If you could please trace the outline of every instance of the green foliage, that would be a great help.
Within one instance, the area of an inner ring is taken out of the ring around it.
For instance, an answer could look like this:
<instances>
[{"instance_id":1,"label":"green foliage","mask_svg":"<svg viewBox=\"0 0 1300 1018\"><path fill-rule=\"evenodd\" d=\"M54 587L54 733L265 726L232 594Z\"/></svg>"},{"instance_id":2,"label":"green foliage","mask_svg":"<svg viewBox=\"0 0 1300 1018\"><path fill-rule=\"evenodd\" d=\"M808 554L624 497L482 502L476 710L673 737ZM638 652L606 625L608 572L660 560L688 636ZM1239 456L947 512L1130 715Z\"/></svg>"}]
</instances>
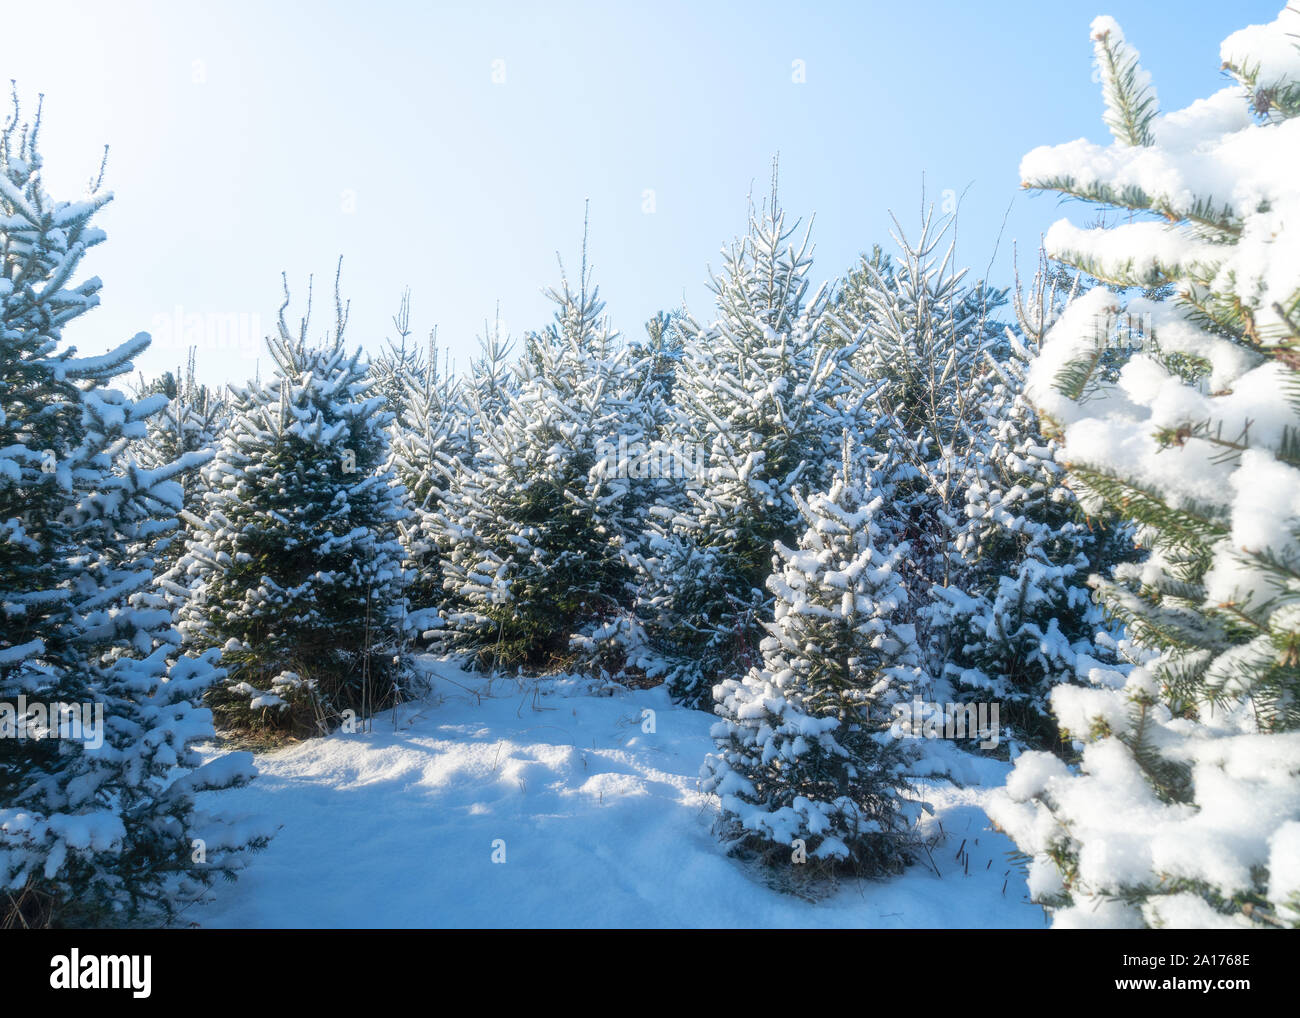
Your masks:
<instances>
[{"instance_id":1,"label":"green foliage","mask_svg":"<svg viewBox=\"0 0 1300 1018\"><path fill-rule=\"evenodd\" d=\"M550 667L570 664L620 672L624 643L633 635L626 626L635 593L636 548L642 529L642 486L617 472L617 443L645 442L654 428L641 397L650 380L643 361L635 360L601 318L603 306L594 290L588 293L585 269L580 292L573 293L566 278L551 295L557 306L555 323L544 332L531 334L513 386L502 392L500 415L489 419L480 406L480 444L474 463L456 474L435 523L448 595L446 640L450 649L471 651L480 665Z\"/></svg>"},{"instance_id":2,"label":"green foliage","mask_svg":"<svg viewBox=\"0 0 1300 1018\"><path fill-rule=\"evenodd\" d=\"M232 390L231 422L205 475L204 515L192 514L187 551L171 575L175 589L187 599L179 614L188 639L195 645L223 647L230 680L209 699L219 719L230 728L311 733L332 728L347 709L362 717L401 694L405 666L394 654L400 642L401 552L396 529L405 512L385 462L388 453L382 396L372 396L360 350L349 355L344 348L345 311L339 301L333 336L320 347L306 341L311 304L296 336L283 319L289 300L287 285L277 335L269 341L276 368L273 379Z\"/></svg>"}]
</instances>

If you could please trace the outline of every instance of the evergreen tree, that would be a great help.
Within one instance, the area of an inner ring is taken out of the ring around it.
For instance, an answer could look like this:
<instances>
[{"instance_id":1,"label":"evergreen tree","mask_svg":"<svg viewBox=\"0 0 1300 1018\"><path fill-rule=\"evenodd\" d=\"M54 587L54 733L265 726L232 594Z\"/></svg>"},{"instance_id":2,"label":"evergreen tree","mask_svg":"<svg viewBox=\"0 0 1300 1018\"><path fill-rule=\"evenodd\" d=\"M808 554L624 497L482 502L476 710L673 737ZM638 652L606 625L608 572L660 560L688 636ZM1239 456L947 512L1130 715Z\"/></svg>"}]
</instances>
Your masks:
<instances>
[{"instance_id":1,"label":"evergreen tree","mask_svg":"<svg viewBox=\"0 0 1300 1018\"><path fill-rule=\"evenodd\" d=\"M844 464L827 493L794 498L806 528L795 550L776 542L778 570L768 579L776 607L762 646L764 662L740 679L725 679L713 689L716 712L723 718L711 731L719 751L705 760L703 788L721 796L722 829L734 845L772 861L785 861L801 851L826 870L846 866L865 876L898 872L910 858L920 804L910 796L906 771L915 758L912 744L891 731L896 706L926 688L914 626L896 621L909 598L897 567L909 551L905 545L892 546L876 521L884 497L856 478L846 438Z\"/></svg>"},{"instance_id":2,"label":"evergreen tree","mask_svg":"<svg viewBox=\"0 0 1300 1018\"><path fill-rule=\"evenodd\" d=\"M1062 455L1085 506L1109 506L1137 524L1137 539L1149 556L1094 581L1107 607L1135 641L1131 671L1094 669L1091 688L1060 687L1051 695L1054 714L1082 752L1077 771L1045 753L1023 755L991 814L1030 858L1030 892L1055 910L1056 925L1293 926L1300 924L1295 848L1300 831L1300 585L1300 414L1294 349L1300 340L1300 278L1294 161L1300 129L1294 97L1300 87L1299 13L1289 9L1271 23L1232 34L1222 45L1223 64L1240 82L1179 112L1161 116L1150 80L1113 19L1099 18L1091 26L1114 142L1106 147L1081 141L1029 153L1021 166L1027 185L1132 210L1131 220L1107 229L1081 230L1063 219L1045 237L1053 256L1115 286L1091 291L1072 303L1052 327L1029 375L1029 393L1062 434ZM1168 284L1164 298L1124 294Z\"/></svg>"},{"instance_id":3,"label":"evergreen tree","mask_svg":"<svg viewBox=\"0 0 1300 1018\"><path fill-rule=\"evenodd\" d=\"M874 387L874 400L880 410L896 418L906 435L924 438L936 451L960 443L970 410L969 394L973 381L983 368L985 350L998 351L1003 326L992 315L1006 300L1005 292L991 289L984 282L966 283L967 270L954 266L955 242L952 217L937 223L930 208L915 242L909 242L896 222L893 236L901 256L896 260L874 248L844 280L837 295L835 312L848 326L849 334L862 332L853 367Z\"/></svg>"},{"instance_id":4,"label":"evergreen tree","mask_svg":"<svg viewBox=\"0 0 1300 1018\"><path fill-rule=\"evenodd\" d=\"M227 754L203 763L195 746L213 736L210 713L199 705L204 690L221 678L219 650L184 655L167 606L154 587L153 543L174 528L185 474L204 462L205 454L189 452L147 468L131 463L125 451L167 402L161 395L135 402L110 385L150 343L143 332L103 356L81 357L62 341L62 328L98 305L99 279L71 282L85 253L105 239L92 220L112 196L95 186L78 202L55 201L44 191L38 140L40 120L20 128L16 94L13 115L0 132L0 610L0 926L80 926L167 922L219 874L230 877L241 864L241 851L264 844L267 834L198 808L196 793L245 784L254 774L249 754Z\"/></svg>"},{"instance_id":5,"label":"evergreen tree","mask_svg":"<svg viewBox=\"0 0 1300 1018\"><path fill-rule=\"evenodd\" d=\"M911 610L922 629L929 671L943 677L954 650L950 592L960 590L964 581L958 542L965 518L961 481L968 468L972 436L981 425L976 383L989 355L1005 360L1004 327L993 314L1005 301L1005 292L965 283L966 271L954 265L953 219L936 222L932 208L923 220L918 240L909 243L899 226L893 234L900 253L896 260L876 248L840 286L835 313L843 332L855 337L852 365L869 410L864 436L864 454L873 457L888 506L880 521L897 541L906 541L911 549L905 568L913 595Z\"/></svg>"},{"instance_id":6,"label":"evergreen tree","mask_svg":"<svg viewBox=\"0 0 1300 1018\"><path fill-rule=\"evenodd\" d=\"M186 453L214 451L227 421L228 411L224 395L197 381L194 350L191 348L182 382L170 372L141 387L141 398L151 392L163 393L168 399L166 406L148 421L145 439L133 444L136 461L147 469L154 469L175 461ZM165 571L175 564L183 550L184 534L178 519L176 532L160 539L156 551L160 568ZM182 474L182 511L195 512L205 489L202 471L194 470Z\"/></svg>"},{"instance_id":7,"label":"evergreen tree","mask_svg":"<svg viewBox=\"0 0 1300 1018\"><path fill-rule=\"evenodd\" d=\"M760 216L751 208L749 232L727 251L724 272L711 280L719 317L710 327L684 317L685 345L674 386L685 462L692 464L684 509L656 522L657 588L648 600L655 607L654 633L668 660L667 669L672 693L689 704L705 703L713 678L741 675L758 661L763 619L771 609L765 586L773 541L794 542L800 513L792 493L796 485L818 490L827 487L835 459L826 452L835 448L846 421L857 427L857 408L844 404L849 387L844 368L854 348L831 343L827 288L808 294L812 259L807 234L797 248L791 241L797 226L787 228L776 198L774 182L771 204Z\"/></svg>"},{"instance_id":8,"label":"evergreen tree","mask_svg":"<svg viewBox=\"0 0 1300 1018\"><path fill-rule=\"evenodd\" d=\"M432 336L427 358L420 346L411 340L410 315L410 291L408 287L403 293L398 312L391 318L397 334L397 340L388 339L384 348L370 363L370 373L376 393L385 396L385 408L396 417L400 415L408 387L412 383L421 388L427 376L437 371L437 364L430 359L434 356L434 345Z\"/></svg>"},{"instance_id":9,"label":"evergreen tree","mask_svg":"<svg viewBox=\"0 0 1300 1018\"><path fill-rule=\"evenodd\" d=\"M663 519L670 519L687 506L686 487L695 463L685 453L677 432L680 420L674 404L676 381L684 348L682 326L683 312L661 312L645 322L645 337L629 344L631 357L643 373L640 401L648 418L648 432L646 443L619 452L628 462L625 468L644 481L642 499L650 505L649 512Z\"/></svg>"},{"instance_id":10,"label":"evergreen tree","mask_svg":"<svg viewBox=\"0 0 1300 1018\"><path fill-rule=\"evenodd\" d=\"M639 485L616 469L618 444L647 441L649 421L641 399L645 373L606 324L596 289L589 290L584 254L582 284L575 293L566 279L548 294L557 306L554 323L544 332L530 335L514 384L505 384L490 371L477 371L470 395L479 410L478 452L472 465L456 474L436 524L447 590L453 598L447 612L447 647L471 651L482 665L586 666L613 672L621 671L628 641L637 638L629 619L637 577L636 554L644 527ZM498 414L489 409L489 400L500 400Z\"/></svg>"},{"instance_id":11,"label":"evergreen tree","mask_svg":"<svg viewBox=\"0 0 1300 1018\"><path fill-rule=\"evenodd\" d=\"M1065 468L1054 459L1058 444L1048 436L1025 392L1028 367L1040 349L1043 335L1075 287L1044 259L1028 295L1017 290L1018 334L1007 329L1008 359L1001 361L986 352L987 368L975 384L976 411L959 489L964 495L966 520L956 537L961 564L961 583L934 589L947 606L947 623L955 628L953 655L947 666L961 692L1000 703L1000 719L1011 728L1015 740L1038 748L1051 747L1059 738L1048 707L1048 694L1056 684L1085 679L1093 667L1116 667L1117 638L1086 583L1090 572L1107 572L1131 546L1131 531L1083 513L1065 479Z\"/></svg>"},{"instance_id":12,"label":"evergreen tree","mask_svg":"<svg viewBox=\"0 0 1300 1018\"><path fill-rule=\"evenodd\" d=\"M445 603L444 575L437 545L437 516L443 511L453 477L470 467L474 456L473 425L459 382L437 369L437 348L431 335L425 371L405 374L396 418L392 424L388 469L404 488L408 517L399 524L407 579L405 589L411 629L425 634L441 627L440 611Z\"/></svg>"},{"instance_id":13,"label":"evergreen tree","mask_svg":"<svg viewBox=\"0 0 1300 1018\"><path fill-rule=\"evenodd\" d=\"M635 359L646 363L659 398L666 403L673 399L676 379L685 344L682 328L683 311L668 312L660 311L645 323L645 337L631 344Z\"/></svg>"},{"instance_id":14,"label":"evergreen tree","mask_svg":"<svg viewBox=\"0 0 1300 1018\"><path fill-rule=\"evenodd\" d=\"M189 594L180 616L186 636L195 646L223 646L230 681L210 698L220 717L231 726L313 732L329 727L348 709L364 717L401 692L406 665L395 655L401 636L402 549L395 533L404 514L401 489L383 466L388 453L382 395L373 395L360 350L349 355L343 343L348 314L336 295L336 326L322 346L308 345L309 305L296 336L283 318L290 299L286 282L277 335L267 340L276 367L273 379L232 389L232 419L206 475L205 517L192 519L194 530L173 576Z\"/></svg>"},{"instance_id":15,"label":"evergreen tree","mask_svg":"<svg viewBox=\"0 0 1300 1018\"><path fill-rule=\"evenodd\" d=\"M499 311L490 328L485 321L483 334L478 337L479 354L471 363L471 368L466 387L466 403L471 411L471 425L479 431L490 429L496 425L509 403L509 397L518 391L518 376L514 368L514 340L503 332Z\"/></svg>"}]
</instances>

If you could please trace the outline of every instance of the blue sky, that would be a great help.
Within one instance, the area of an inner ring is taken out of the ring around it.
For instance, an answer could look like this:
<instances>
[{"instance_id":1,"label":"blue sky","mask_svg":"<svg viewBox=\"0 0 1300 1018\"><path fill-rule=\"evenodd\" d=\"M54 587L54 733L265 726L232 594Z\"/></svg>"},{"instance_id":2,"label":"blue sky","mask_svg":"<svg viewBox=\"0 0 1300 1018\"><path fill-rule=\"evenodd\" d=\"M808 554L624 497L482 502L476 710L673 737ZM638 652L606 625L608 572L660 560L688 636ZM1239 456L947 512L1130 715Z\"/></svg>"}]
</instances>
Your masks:
<instances>
[{"instance_id":1,"label":"blue sky","mask_svg":"<svg viewBox=\"0 0 1300 1018\"><path fill-rule=\"evenodd\" d=\"M412 289L412 324L420 338L435 324L454 361L464 367L498 301L505 326L516 336L551 320L543 288L558 283L557 253L577 272L585 198L591 202L590 261L614 325L631 334L656 310L687 302L698 317L708 317L707 268L745 224L747 194L765 192L772 154L780 152L782 202L791 218L815 214L816 280L835 278L875 241L888 245L891 209L909 230L918 222L922 182L934 202L965 191L958 228L958 259L1002 285L1010 282L1013 239L1027 268L1042 232L1059 216L1088 210L1018 190L1018 160L1035 145L1105 135L1087 28L1095 14L1115 15L1152 73L1164 110L1178 108L1223 86L1217 45L1231 30L1274 18L1283 0L1210 2L778 3L531 4L366 2L43 2L8 9L0 42L0 75L16 79L29 108L43 91L47 187L58 197L77 197L109 142L108 186L117 196L100 219L110 238L83 264L104 280L102 306L66 333L83 353L97 353L141 330L155 333L155 346L138 363L147 375L180 363L197 327L199 374L210 380L241 381L269 364L259 336L273 328L284 270L301 310L308 274L316 275L317 334L325 327L335 261L343 255L343 295L352 302L350 341L379 350L404 287ZM993 248L1009 204L1011 208L996 259Z\"/></svg>"}]
</instances>

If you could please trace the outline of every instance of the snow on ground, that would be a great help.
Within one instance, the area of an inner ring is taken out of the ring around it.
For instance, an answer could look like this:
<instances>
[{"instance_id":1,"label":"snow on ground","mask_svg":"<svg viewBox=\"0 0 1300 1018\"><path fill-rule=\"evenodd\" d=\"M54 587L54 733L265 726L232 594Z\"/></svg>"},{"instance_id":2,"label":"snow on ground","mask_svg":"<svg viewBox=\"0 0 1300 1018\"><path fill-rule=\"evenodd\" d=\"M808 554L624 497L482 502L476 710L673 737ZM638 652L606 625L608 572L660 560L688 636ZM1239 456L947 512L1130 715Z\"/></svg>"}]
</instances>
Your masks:
<instances>
[{"instance_id":1,"label":"snow on ground","mask_svg":"<svg viewBox=\"0 0 1300 1018\"><path fill-rule=\"evenodd\" d=\"M834 896L814 903L768 888L755 871L723 854L710 830L717 801L697 791L701 758L712 749L709 714L673 706L663 688L594 694L589 684L575 680L519 681L465 673L446 660L424 659L435 679L432 696L375 718L371 733L335 734L258 757L259 778L248 788L216 793L223 807L273 816L283 826L269 848L255 857L236 883L218 885L214 903L193 909L185 917L205 927L1044 927L1043 911L1027 901L1023 876L1010 862L1011 841L990 829L981 804L990 789L1002 783L1008 764L971 758L966 776L980 779L978 787L926 782L925 794L946 837L930 850L938 875L927 860L888 882L845 881ZM645 709L654 711L654 733L642 732ZM965 839L966 869L955 858Z\"/></svg>"}]
</instances>

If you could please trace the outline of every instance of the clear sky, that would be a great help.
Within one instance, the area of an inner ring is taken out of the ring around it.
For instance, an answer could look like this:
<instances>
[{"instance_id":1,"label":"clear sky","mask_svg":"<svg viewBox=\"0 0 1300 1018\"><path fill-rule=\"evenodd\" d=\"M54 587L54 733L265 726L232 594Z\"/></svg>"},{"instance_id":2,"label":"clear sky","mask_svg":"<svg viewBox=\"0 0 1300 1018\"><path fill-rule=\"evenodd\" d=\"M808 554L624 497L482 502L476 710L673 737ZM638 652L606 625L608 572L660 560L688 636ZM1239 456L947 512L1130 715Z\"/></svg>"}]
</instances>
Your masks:
<instances>
[{"instance_id":1,"label":"clear sky","mask_svg":"<svg viewBox=\"0 0 1300 1018\"><path fill-rule=\"evenodd\" d=\"M922 183L935 202L962 191L958 258L983 275L1009 203L1012 207L991 278L1009 284L1011 241L1019 241L1021 266L1030 267L1039 236L1058 216L1087 211L1018 190L1020 156L1036 145L1105 136L1087 29L1095 14L1115 15L1152 73L1164 110L1178 108L1223 86L1217 45L1231 30L1273 19L1283 0L896 2L421 3L375 0L364 2L64 2L7 3L0 33L0 75L16 79L29 109L43 92L47 186L56 197L77 198L110 143L107 185L117 196L99 220L109 238L83 265L104 280L102 306L66 333L83 354L98 353L143 329L157 338L139 365L148 375L181 363L198 326L200 375L239 382L269 363L259 338L272 328L285 270L300 311L309 273L316 275L317 327L325 328L336 258L343 256L343 295L352 302L351 341L378 350L404 287L412 289L412 324L421 338L435 324L454 361L464 367L498 301L507 330L518 336L551 320L543 288L559 282L556 253L577 273L585 197L591 202L590 261L614 325L630 334L656 310L687 302L698 317L708 317L707 268L745 224L747 193L766 191L771 155L780 152L781 200L791 218L813 214L817 281L838 277L873 241L889 245L890 209L909 230L918 222Z\"/></svg>"}]
</instances>

